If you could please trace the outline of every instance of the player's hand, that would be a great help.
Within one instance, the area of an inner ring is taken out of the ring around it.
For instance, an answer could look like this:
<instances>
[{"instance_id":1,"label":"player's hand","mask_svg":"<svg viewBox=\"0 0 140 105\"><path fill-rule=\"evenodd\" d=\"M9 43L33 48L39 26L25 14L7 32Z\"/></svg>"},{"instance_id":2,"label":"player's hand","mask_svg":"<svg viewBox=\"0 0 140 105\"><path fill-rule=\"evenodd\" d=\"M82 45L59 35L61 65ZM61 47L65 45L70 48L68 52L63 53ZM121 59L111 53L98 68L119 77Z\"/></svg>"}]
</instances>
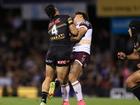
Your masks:
<instances>
[{"instance_id":1,"label":"player's hand","mask_svg":"<svg viewBox=\"0 0 140 105\"><path fill-rule=\"evenodd\" d=\"M138 63L137 65L137 69L138 67L140 70L140 63Z\"/></svg>"},{"instance_id":2,"label":"player's hand","mask_svg":"<svg viewBox=\"0 0 140 105\"><path fill-rule=\"evenodd\" d=\"M126 58L126 54L123 52L118 52L117 57L118 55L118 59L120 59L124 60Z\"/></svg>"}]
</instances>

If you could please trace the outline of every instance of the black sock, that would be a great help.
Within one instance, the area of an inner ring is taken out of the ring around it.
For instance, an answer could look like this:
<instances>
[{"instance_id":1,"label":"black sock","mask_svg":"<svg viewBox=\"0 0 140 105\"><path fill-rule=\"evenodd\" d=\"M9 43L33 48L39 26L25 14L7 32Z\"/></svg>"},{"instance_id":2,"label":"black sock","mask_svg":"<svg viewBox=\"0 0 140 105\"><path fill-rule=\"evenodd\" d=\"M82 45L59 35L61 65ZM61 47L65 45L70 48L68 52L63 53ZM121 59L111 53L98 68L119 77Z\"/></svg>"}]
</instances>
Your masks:
<instances>
[{"instance_id":1,"label":"black sock","mask_svg":"<svg viewBox=\"0 0 140 105\"><path fill-rule=\"evenodd\" d=\"M59 80L55 80L55 88L58 88L60 85L60 81Z\"/></svg>"},{"instance_id":2,"label":"black sock","mask_svg":"<svg viewBox=\"0 0 140 105\"><path fill-rule=\"evenodd\" d=\"M140 85L138 85L132 88L131 89L131 90L133 93L138 99L140 102Z\"/></svg>"},{"instance_id":3,"label":"black sock","mask_svg":"<svg viewBox=\"0 0 140 105\"><path fill-rule=\"evenodd\" d=\"M47 92L42 92L41 95L41 102L42 102L46 103L48 94Z\"/></svg>"}]
</instances>

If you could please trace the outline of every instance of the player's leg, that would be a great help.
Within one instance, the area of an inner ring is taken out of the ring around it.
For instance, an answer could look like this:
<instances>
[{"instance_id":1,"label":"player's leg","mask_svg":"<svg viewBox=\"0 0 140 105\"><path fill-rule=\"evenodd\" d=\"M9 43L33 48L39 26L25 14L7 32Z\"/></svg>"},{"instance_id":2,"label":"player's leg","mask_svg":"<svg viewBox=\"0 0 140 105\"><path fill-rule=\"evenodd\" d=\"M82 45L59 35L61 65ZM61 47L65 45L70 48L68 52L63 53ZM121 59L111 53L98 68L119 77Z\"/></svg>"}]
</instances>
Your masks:
<instances>
[{"instance_id":1,"label":"player's leg","mask_svg":"<svg viewBox=\"0 0 140 105\"><path fill-rule=\"evenodd\" d=\"M61 85L61 90L63 102L63 105L69 105L69 95L70 87L68 83Z\"/></svg>"},{"instance_id":2,"label":"player's leg","mask_svg":"<svg viewBox=\"0 0 140 105\"><path fill-rule=\"evenodd\" d=\"M57 85L55 81L57 77L56 72L55 70L52 82L50 83L49 94L48 92L49 96L48 94L48 99L50 99L54 96L55 90L57 87Z\"/></svg>"},{"instance_id":3,"label":"player's leg","mask_svg":"<svg viewBox=\"0 0 140 105\"><path fill-rule=\"evenodd\" d=\"M83 99L82 88L80 82L79 83L78 79L82 70L82 66L79 62L75 61L74 62L71 67L71 69L69 75L69 81L70 81L75 92L76 97L78 102L78 105L85 105L85 103Z\"/></svg>"},{"instance_id":4,"label":"player's leg","mask_svg":"<svg viewBox=\"0 0 140 105\"><path fill-rule=\"evenodd\" d=\"M61 50L57 56L57 65L56 70L57 68L56 72L57 70L57 78L61 86L62 96L63 100L63 104L61 105L69 105L69 101L66 100L69 100L69 89L70 91L69 85L67 85L68 76L70 63L70 60L72 48L70 45L70 47L66 47L61 49Z\"/></svg>"},{"instance_id":5,"label":"player's leg","mask_svg":"<svg viewBox=\"0 0 140 105\"><path fill-rule=\"evenodd\" d=\"M63 105L69 105L69 92L70 88L68 84L67 83L67 76L69 72L69 67L67 66L58 66L56 67L57 73L57 79L59 80L61 87L62 96L63 100Z\"/></svg>"},{"instance_id":6,"label":"player's leg","mask_svg":"<svg viewBox=\"0 0 140 105\"><path fill-rule=\"evenodd\" d=\"M54 95L54 93L56 86L54 81L53 81L50 83L48 95L48 99L51 99Z\"/></svg>"},{"instance_id":7,"label":"player's leg","mask_svg":"<svg viewBox=\"0 0 140 105\"><path fill-rule=\"evenodd\" d=\"M42 88L41 99L41 104L39 105L45 105L45 104L47 100L49 90L50 82L52 81L54 73L54 69L49 65L46 65L46 68L45 79L42 84Z\"/></svg>"},{"instance_id":8,"label":"player's leg","mask_svg":"<svg viewBox=\"0 0 140 105\"><path fill-rule=\"evenodd\" d=\"M136 97L140 100L140 70L139 70L135 72L127 78L126 83L127 87L133 92Z\"/></svg>"},{"instance_id":9,"label":"player's leg","mask_svg":"<svg viewBox=\"0 0 140 105\"><path fill-rule=\"evenodd\" d=\"M88 64L87 63L89 59L89 55L87 53L81 52L75 52L77 53L73 53L74 62L73 63L71 66L70 72L69 75L69 80L71 83L76 95L78 103L78 105L85 105L85 101L84 103L83 97L81 85L79 81L78 80L80 75L82 71L84 66Z\"/></svg>"}]
</instances>

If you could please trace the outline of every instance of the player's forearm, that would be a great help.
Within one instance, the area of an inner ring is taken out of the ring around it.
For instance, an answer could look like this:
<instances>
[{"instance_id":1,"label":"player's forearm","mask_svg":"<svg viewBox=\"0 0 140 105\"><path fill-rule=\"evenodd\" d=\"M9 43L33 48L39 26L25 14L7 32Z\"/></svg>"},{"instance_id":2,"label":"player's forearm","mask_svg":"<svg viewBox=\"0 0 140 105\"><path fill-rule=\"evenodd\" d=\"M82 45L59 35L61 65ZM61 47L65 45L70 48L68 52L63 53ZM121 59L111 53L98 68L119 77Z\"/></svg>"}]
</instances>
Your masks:
<instances>
[{"instance_id":1,"label":"player's forearm","mask_svg":"<svg viewBox=\"0 0 140 105\"><path fill-rule=\"evenodd\" d=\"M73 24L72 23L69 27L70 31L73 36L77 36L78 35L78 31L75 25Z\"/></svg>"},{"instance_id":2,"label":"player's forearm","mask_svg":"<svg viewBox=\"0 0 140 105\"><path fill-rule=\"evenodd\" d=\"M140 59L140 58L139 54L135 53L133 53L131 54L126 56L128 60L136 60Z\"/></svg>"},{"instance_id":3,"label":"player's forearm","mask_svg":"<svg viewBox=\"0 0 140 105\"><path fill-rule=\"evenodd\" d=\"M82 28L81 27L78 31L78 35L76 36L72 36L71 39L73 41L78 41L84 36L87 31L88 30L86 30Z\"/></svg>"}]
</instances>

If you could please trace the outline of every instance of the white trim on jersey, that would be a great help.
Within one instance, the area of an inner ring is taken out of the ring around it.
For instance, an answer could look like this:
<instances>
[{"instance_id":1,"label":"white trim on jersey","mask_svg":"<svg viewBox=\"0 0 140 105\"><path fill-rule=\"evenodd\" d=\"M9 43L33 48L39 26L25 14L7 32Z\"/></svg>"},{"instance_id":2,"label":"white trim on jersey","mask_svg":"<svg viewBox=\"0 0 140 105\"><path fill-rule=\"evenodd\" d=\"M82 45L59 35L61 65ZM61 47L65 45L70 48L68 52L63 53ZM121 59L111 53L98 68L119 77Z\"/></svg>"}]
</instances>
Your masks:
<instances>
[{"instance_id":1,"label":"white trim on jersey","mask_svg":"<svg viewBox=\"0 0 140 105\"><path fill-rule=\"evenodd\" d=\"M78 60L76 59L74 60L77 62L82 66L84 65Z\"/></svg>"},{"instance_id":2,"label":"white trim on jersey","mask_svg":"<svg viewBox=\"0 0 140 105\"><path fill-rule=\"evenodd\" d=\"M82 25L78 27L81 28L85 28L87 31L88 29L86 26Z\"/></svg>"}]
</instances>

